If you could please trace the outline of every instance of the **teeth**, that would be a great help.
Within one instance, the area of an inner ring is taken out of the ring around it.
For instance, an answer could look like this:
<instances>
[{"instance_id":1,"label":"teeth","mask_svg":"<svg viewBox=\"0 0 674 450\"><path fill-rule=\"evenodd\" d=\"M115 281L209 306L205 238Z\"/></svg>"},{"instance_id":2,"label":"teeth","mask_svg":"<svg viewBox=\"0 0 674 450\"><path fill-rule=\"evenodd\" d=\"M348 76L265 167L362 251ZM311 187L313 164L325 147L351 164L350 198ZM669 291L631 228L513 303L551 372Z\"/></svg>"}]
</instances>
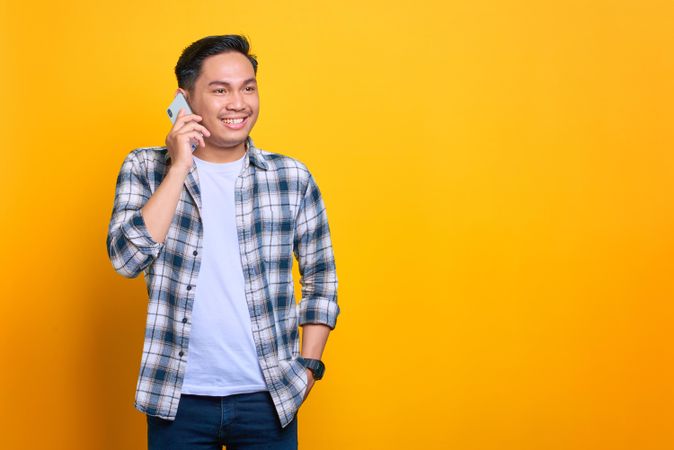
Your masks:
<instances>
[{"instance_id":1,"label":"teeth","mask_svg":"<svg viewBox=\"0 0 674 450\"><path fill-rule=\"evenodd\" d=\"M244 118L240 118L236 119L223 119L224 122L230 124L238 124L243 122L244 120Z\"/></svg>"}]
</instances>

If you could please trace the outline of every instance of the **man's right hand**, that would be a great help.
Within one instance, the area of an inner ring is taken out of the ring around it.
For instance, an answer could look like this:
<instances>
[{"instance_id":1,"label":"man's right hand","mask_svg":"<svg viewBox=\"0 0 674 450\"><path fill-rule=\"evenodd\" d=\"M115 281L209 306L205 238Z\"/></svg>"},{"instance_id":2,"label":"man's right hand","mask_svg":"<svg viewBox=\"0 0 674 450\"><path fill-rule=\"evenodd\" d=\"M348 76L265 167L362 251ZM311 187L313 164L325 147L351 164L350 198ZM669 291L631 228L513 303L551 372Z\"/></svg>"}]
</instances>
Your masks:
<instances>
[{"instance_id":1,"label":"man's right hand","mask_svg":"<svg viewBox=\"0 0 674 450\"><path fill-rule=\"evenodd\" d=\"M210 137L210 132L202 125L198 123L203 118L195 114L185 114L184 108L180 108L172 128L166 138L166 145L171 158L173 167L181 168L187 171L191 169L193 163L192 154L192 142L200 142L201 146L205 148L204 135Z\"/></svg>"}]
</instances>

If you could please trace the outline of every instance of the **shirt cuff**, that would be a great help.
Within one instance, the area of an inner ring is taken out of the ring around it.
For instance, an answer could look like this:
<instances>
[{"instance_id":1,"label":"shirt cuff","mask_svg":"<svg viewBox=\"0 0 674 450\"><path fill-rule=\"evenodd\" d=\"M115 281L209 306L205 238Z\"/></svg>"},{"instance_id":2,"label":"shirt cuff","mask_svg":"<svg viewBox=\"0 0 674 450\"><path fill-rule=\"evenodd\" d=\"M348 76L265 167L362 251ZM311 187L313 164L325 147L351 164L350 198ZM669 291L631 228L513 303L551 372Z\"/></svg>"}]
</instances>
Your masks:
<instances>
[{"instance_id":1,"label":"shirt cuff","mask_svg":"<svg viewBox=\"0 0 674 450\"><path fill-rule=\"evenodd\" d=\"M332 329L336 327L336 322L340 309L338 305L335 301L324 298L309 298L300 300L299 322L299 326L302 326L306 324L323 324L328 326Z\"/></svg>"},{"instance_id":2,"label":"shirt cuff","mask_svg":"<svg viewBox=\"0 0 674 450\"><path fill-rule=\"evenodd\" d=\"M143 218L140 208L133 213L130 220L124 223L121 228L124 235L138 250L144 254L156 257L159 253L164 244L155 241L151 236Z\"/></svg>"}]
</instances>

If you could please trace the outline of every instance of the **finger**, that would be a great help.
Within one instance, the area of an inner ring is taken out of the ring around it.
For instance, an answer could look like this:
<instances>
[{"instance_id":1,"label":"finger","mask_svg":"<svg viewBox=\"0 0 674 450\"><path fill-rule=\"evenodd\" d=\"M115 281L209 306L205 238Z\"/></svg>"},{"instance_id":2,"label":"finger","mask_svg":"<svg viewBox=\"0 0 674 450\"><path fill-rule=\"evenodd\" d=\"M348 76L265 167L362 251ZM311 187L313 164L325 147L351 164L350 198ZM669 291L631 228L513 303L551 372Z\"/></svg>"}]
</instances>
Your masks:
<instances>
[{"instance_id":1,"label":"finger","mask_svg":"<svg viewBox=\"0 0 674 450\"><path fill-rule=\"evenodd\" d=\"M185 131L190 130L196 130L207 136L211 135L210 131L202 125L195 122L191 122L187 124L186 124L184 128Z\"/></svg>"},{"instance_id":2,"label":"finger","mask_svg":"<svg viewBox=\"0 0 674 450\"><path fill-rule=\"evenodd\" d=\"M197 131L198 138L203 148L205 148L205 141L203 137L203 134Z\"/></svg>"},{"instance_id":3,"label":"finger","mask_svg":"<svg viewBox=\"0 0 674 450\"><path fill-rule=\"evenodd\" d=\"M201 121L202 119L202 117L196 114L192 113L185 113L181 118L185 120L183 121Z\"/></svg>"},{"instance_id":4,"label":"finger","mask_svg":"<svg viewBox=\"0 0 674 450\"><path fill-rule=\"evenodd\" d=\"M202 117L196 114L191 113L187 114L184 108L180 108L174 125L175 128L181 128L183 125L192 121L201 121Z\"/></svg>"},{"instance_id":5,"label":"finger","mask_svg":"<svg viewBox=\"0 0 674 450\"><path fill-rule=\"evenodd\" d=\"M180 132L180 136L185 136L189 138L188 141L191 146L193 142L200 143L204 148L205 146L205 142L203 138L203 136L199 131L193 130L192 131L188 131L181 133Z\"/></svg>"},{"instance_id":6,"label":"finger","mask_svg":"<svg viewBox=\"0 0 674 450\"><path fill-rule=\"evenodd\" d=\"M185 121L196 120L201 120L201 116L192 113L188 113L186 109L183 107L179 108L178 113L176 116L176 124L181 118Z\"/></svg>"},{"instance_id":7,"label":"finger","mask_svg":"<svg viewBox=\"0 0 674 450\"><path fill-rule=\"evenodd\" d=\"M190 142L193 142L202 147L205 147L205 143L202 134L198 131L194 131L190 133Z\"/></svg>"},{"instance_id":8,"label":"finger","mask_svg":"<svg viewBox=\"0 0 674 450\"><path fill-rule=\"evenodd\" d=\"M186 124L184 124L186 125L179 130L182 132L193 131L197 130L201 132L204 136L210 137L211 134L209 130L202 125L195 122L190 122Z\"/></svg>"}]
</instances>

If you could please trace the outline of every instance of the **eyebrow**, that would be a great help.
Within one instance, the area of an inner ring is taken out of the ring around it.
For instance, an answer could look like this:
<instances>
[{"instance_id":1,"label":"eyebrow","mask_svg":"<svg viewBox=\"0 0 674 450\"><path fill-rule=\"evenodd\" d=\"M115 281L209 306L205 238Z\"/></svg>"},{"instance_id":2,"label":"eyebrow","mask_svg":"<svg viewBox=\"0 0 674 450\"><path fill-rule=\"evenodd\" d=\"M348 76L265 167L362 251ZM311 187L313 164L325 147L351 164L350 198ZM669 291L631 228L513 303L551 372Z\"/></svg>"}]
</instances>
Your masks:
<instances>
[{"instance_id":1,"label":"eyebrow","mask_svg":"<svg viewBox=\"0 0 674 450\"><path fill-rule=\"evenodd\" d=\"M215 85L220 85L231 86L230 82L216 80L209 83L208 86ZM242 84L244 85L253 82L257 83L256 82L256 78L251 78L244 80Z\"/></svg>"}]
</instances>

